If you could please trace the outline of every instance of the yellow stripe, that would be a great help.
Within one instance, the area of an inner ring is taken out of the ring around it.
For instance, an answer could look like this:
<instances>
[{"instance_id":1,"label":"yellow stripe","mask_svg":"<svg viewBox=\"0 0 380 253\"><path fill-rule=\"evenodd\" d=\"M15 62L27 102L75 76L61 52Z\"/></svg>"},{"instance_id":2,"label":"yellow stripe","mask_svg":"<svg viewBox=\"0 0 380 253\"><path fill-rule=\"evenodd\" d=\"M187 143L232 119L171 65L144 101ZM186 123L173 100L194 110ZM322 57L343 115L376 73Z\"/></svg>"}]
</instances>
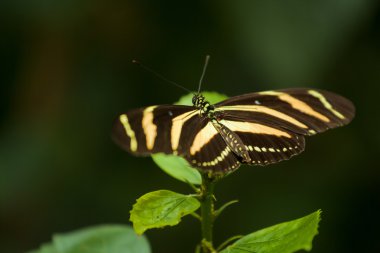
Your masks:
<instances>
[{"instance_id":1,"label":"yellow stripe","mask_svg":"<svg viewBox=\"0 0 380 253\"><path fill-rule=\"evenodd\" d=\"M234 106L224 106L216 109L216 111L230 110L245 111L257 112L261 113L265 113L283 120L288 122L299 127L306 129L308 128L306 125L295 119L283 113L267 107L258 105L236 105Z\"/></svg>"},{"instance_id":2,"label":"yellow stripe","mask_svg":"<svg viewBox=\"0 0 380 253\"><path fill-rule=\"evenodd\" d=\"M308 93L313 96L317 98L318 98L325 108L332 112L335 115L341 119L342 119L346 118L339 112L332 107L332 106L322 94L314 90L309 90Z\"/></svg>"},{"instance_id":3,"label":"yellow stripe","mask_svg":"<svg viewBox=\"0 0 380 253\"><path fill-rule=\"evenodd\" d=\"M182 128L186 121L190 119L193 116L197 114L197 111L195 110L193 111L192 111L179 115L172 120L171 137L171 142L172 150L177 150L178 147L181 134Z\"/></svg>"},{"instance_id":4,"label":"yellow stripe","mask_svg":"<svg viewBox=\"0 0 380 253\"><path fill-rule=\"evenodd\" d=\"M142 126L144 133L146 137L146 145L149 150L151 150L154 146L155 141L157 134L157 127L153 122L154 117L153 112L153 110L158 106L152 106L148 107L143 111Z\"/></svg>"},{"instance_id":5,"label":"yellow stripe","mask_svg":"<svg viewBox=\"0 0 380 253\"><path fill-rule=\"evenodd\" d=\"M217 131L211 122L208 122L208 123L204 128L199 131L195 137L193 142L190 148L190 154L193 155L201 150L203 146L210 142L213 137L219 133Z\"/></svg>"},{"instance_id":6,"label":"yellow stripe","mask_svg":"<svg viewBox=\"0 0 380 253\"><path fill-rule=\"evenodd\" d=\"M121 114L119 118L120 122L123 124L125 131L127 135L130 139L130 147L131 151L135 152L137 149L137 142L136 138L135 133L131 127L129 123L128 118L126 114Z\"/></svg>"},{"instance_id":7,"label":"yellow stripe","mask_svg":"<svg viewBox=\"0 0 380 253\"><path fill-rule=\"evenodd\" d=\"M297 99L290 95L286 93L273 91L266 91L264 92L260 92L259 94L263 95L267 95L276 96L281 100L288 103L289 104L295 109L309 115L319 119L325 122L330 122L329 118L316 111L311 107L304 102L298 99Z\"/></svg>"},{"instance_id":8,"label":"yellow stripe","mask_svg":"<svg viewBox=\"0 0 380 253\"><path fill-rule=\"evenodd\" d=\"M246 122L235 121L225 120L221 120L220 122L231 130L237 132L245 132L259 134L266 134L281 137L291 138L292 136L288 133L284 131L264 125L256 123Z\"/></svg>"},{"instance_id":9,"label":"yellow stripe","mask_svg":"<svg viewBox=\"0 0 380 253\"><path fill-rule=\"evenodd\" d=\"M309 130L309 132L312 136L313 135L317 133L315 130Z\"/></svg>"},{"instance_id":10,"label":"yellow stripe","mask_svg":"<svg viewBox=\"0 0 380 253\"><path fill-rule=\"evenodd\" d=\"M218 156L213 160L212 161L204 162L201 164L203 167L210 166L214 166L223 161L224 161L226 157L227 159L227 155L231 152L231 150L227 145L226 148L221 152L219 156ZM198 161L193 160L193 163L195 163Z\"/></svg>"}]
</instances>

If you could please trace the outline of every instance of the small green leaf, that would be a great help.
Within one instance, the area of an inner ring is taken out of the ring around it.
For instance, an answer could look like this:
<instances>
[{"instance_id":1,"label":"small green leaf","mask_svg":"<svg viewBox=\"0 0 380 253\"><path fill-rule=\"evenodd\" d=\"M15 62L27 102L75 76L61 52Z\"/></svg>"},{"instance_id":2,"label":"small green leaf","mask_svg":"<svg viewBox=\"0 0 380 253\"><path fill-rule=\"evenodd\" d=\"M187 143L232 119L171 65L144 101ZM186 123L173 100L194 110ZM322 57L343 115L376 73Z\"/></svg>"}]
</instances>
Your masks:
<instances>
[{"instance_id":1,"label":"small green leaf","mask_svg":"<svg viewBox=\"0 0 380 253\"><path fill-rule=\"evenodd\" d=\"M266 228L245 236L223 250L219 253L239 253L244 252L267 253L291 253L302 249L308 251L310 251L312 247L312 241L314 237L318 232L318 224L320 220L320 210L309 215L299 219L279 224Z\"/></svg>"},{"instance_id":2,"label":"small green leaf","mask_svg":"<svg viewBox=\"0 0 380 253\"><path fill-rule=\"evenodd\" d=\"M133 223L133 226L137 234L143 234L147 229L158 228L170 225L171 226L177 225L181 220L182 217L195 211L199 208L200 204L198 200L191 196L181 194L166 190L161 190L157 191L151 192L144 195L138 199L131 212L130 219Z\"/></svg>"},{"instance_id":3,"label":"small green leaf","mask_svg":"<svg viewBox=\"0 0 380 253\"><path fill-rule=\"evenodd\" d=\"M202 181L201 176L197 169L192 168L184 158L178 156L172 155L167 155L162 153L158 153L153 155L152 156L153 161L165 172L171 176L181 181L193 184L194 185L200 185Z\"/></svg>"},{"instance_id":4,"label":"small green leaf","mask_svg":"<svg viewBox=\"0 0 380 253\"><path fill-rule=\"evenodd\" d=\"M102 225L82 229L67 233L54 235L52 243L44 244L37 250L30 252L33 253L109 253L117 253L121 252L130 253L149 253L151 252L149 244L145 237L141 236L137 236L131 227L119 225Z\"/></svg>"},{"instance_id":5,"label":"small green leaf","mask_svg":"<svg viewBox=\"0 0 380 253\"><path fill-rule=\"evenodd\" d=\"M224 100L228 98L226 95L215 92L214 92L204 91L206 92L202 92L202 94L206 99L206 100L212 104L214 104ZM193 105L192 103L192 99L194 95L195 94L190 93L188 94L183 96L174 104L181 105Z\"/></svg>"},{"instance_id":6,"label":"small green leaf","mask_svg":"<svg viewBox=\"0 0 380 253\"><path fill-rule=\"evenodd\" d=\"M178 156L172 155L167 155L160 153L152 155L153 161L164 171L171 176L178 180L196 185L201 185L201 176L197 169L192 168L184 158ZM202 92L206 99L212 104L219 102L228 98L228 97L222 94L215 92ZM192 100L193 94L191 93L181 97L179 101L174 104L180 105L192 105Z\"/></svg>"}]
</instances>

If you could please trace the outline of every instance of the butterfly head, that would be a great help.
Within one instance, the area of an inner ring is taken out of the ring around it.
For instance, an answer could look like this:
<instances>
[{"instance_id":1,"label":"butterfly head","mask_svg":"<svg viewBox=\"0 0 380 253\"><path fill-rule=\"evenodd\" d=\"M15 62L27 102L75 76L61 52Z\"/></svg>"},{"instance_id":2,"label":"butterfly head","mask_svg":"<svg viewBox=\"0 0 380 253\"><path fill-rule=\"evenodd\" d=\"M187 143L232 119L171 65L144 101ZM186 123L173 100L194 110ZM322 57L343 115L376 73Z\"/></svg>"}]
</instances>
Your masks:
<instances>
[{"instance_id":1,"label":"butterfly head","mask_svg":"<svg viewBox=\"0 0 380 253\"><path fill-rule=\"evenodd\" d=\"M198 93L194 95L192 99L192 102L194 106L195 107L199 109L201 109L204 105L205 101L205 97L202 94Z\"/></svg>"},{"instance_id":2,"label":"butterfly head","mask_svg":"<svg viewBox=\"0 0 380 253\"><path fill-rule=\"evenodd\" d=\"M212 119L215 115L214 106L209 103L205 98L204 96L199 93L198 93L194 95L192 100L193 106L200 110L201 115L206 116Z\"/></svg>"}]
</instances>

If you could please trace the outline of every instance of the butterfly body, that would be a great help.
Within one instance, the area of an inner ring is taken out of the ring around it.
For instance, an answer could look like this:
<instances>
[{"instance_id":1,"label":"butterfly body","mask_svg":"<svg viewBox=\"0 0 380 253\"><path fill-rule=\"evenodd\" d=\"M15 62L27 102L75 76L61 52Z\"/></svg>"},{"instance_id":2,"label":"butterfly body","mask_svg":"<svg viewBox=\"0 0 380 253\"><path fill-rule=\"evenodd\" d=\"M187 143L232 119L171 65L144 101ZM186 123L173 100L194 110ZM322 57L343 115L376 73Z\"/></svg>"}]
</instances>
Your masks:
<instances>
[{"instance_id":1,"label":"butterfly body","mask_svg":"<svg viewBox=\"0 0 380 253\"><path fill-rule=\"evenodd\" d=\"M169 105L152 106L132 110L120 115L115 124L113 132L113 139L123 148L132 154L141 155L147 155L155 153L162 153L179 155L185 158L190 165L204 171L223 172L235 170L242 164L259 165L265 165L285 160L303 151L305 146L304 136L313 135L349 123L354 116L355 108L349 100L339 95L326 91L303 88L251 93L238 96L227 99L214 105L208 102L202 94L195 94L192 100L193 106Z\"/></svg>"},{"instance_id":2,"label":"butterfly body","mask_svg":"<svg viewBox=\"0 0 380 253\"><path fill-rule=\"evenodd\" d=\"M209 102L208 102L202 94L195 94L193 97L192 102L194 107L198 109L202 117L203 116L208 118L211 120L216 119L215 116L215 107Z\"/></svg>"},{"instance_id":3,"label":"butterfly body","mask_svg":"<svg viewBox=\"0 0 380 253\"><path fill-rule=\"evenodd\" d=\"M225 142L230 149L239 159L242 163L248 163L252 160L251 159L248 152L248 148L247 147L236 133L232 131L221 123L216 120L212 120L213 125Z\"/></svg>"}]
</instances>

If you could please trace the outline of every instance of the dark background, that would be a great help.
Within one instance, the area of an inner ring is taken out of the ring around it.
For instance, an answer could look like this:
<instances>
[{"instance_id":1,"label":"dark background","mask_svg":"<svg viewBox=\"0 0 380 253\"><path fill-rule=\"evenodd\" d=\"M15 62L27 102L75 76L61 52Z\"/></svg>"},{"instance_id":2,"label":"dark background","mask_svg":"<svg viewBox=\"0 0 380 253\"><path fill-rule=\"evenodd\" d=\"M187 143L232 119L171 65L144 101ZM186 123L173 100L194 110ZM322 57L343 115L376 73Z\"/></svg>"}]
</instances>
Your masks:
<instances>
[{"instance_id":1,"label":"dark background","mask_svg":"<svg viewBox=\"0 0 380 253\"><path fill-rule=\"evenodd\" d=\"M307 139L306 151L292 160L267 167L243 167L218 185L217 193L218 203L239 198L240 203L225 211L215 226L217 244L233 234L245 234L276 223L300 217L321 208L324 212L319 235L315 238L313 252L380 252L379 213L380 209L379 134L380 56L380 3L374 0L266 1L52 1L1 0L0 8L0 251L12 253L29 250L50 239L52 234L101 223L128 223L130 209L136 198L149 191L165 188L188 194L191 190L188 186L169 177L148 158L136 158L120 150L110 139L110 129L117 114L131 108L176 101L185 92L160 80L130 62L136 58L191 90L196 88L206 53L212 56L203 89L221 92L230 96L256 91L292 87L312 87L330 90L350 98L357 106L357 115L351 125ZM187 216L179 226L147 231L154 252L192 252L199 239L199 224Z\"/></svg>"}]
</instances>

